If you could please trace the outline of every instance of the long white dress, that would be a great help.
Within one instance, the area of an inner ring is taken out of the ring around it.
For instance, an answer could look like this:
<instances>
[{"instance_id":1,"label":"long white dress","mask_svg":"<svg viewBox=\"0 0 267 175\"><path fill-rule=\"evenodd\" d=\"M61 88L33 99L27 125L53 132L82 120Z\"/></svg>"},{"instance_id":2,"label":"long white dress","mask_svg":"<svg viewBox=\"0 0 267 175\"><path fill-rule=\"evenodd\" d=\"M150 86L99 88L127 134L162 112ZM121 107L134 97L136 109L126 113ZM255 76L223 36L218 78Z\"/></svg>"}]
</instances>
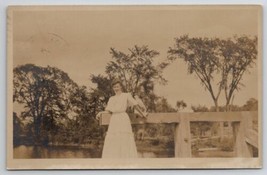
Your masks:
<instances>
[{"instance_id":1,"label":"long white dress","mask_svg":"<svg viewBox=\"0 0 267 175\"><path fill-rule=\"evenodd\" d=\"M128 115L126 112L127 107L129 106L136 105L137 103L135 99L128 93L121 93L121 94L113 96L109 99L106 109L107 110L112 112L112 114L109 125L107 134L106 135L102 154L102 158L137 158L138 156L133 134L130 120Z\"/></svg>"}]
</instances>

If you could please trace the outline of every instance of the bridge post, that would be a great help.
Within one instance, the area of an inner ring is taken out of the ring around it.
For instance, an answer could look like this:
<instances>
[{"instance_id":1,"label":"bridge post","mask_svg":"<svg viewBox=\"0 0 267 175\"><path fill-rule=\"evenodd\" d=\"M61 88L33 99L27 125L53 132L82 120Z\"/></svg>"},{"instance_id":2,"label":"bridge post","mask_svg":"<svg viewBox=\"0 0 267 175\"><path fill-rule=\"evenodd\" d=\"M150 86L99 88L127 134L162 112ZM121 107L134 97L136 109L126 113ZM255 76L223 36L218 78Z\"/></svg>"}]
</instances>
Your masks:
<instances>
[{"instance_id":1,"label":"bridge post","mask_svg":"<svg viewBox=\"0 0 267 175\"><path fill-rule=\"evenodd\" d=\"M258 136L257 131L256 133L254 129L253 131L253 115L254 114L250 113L243 112L242 114L245 130L245 141L246 149L248 150L249 156L249 157L253 157L253 147L254 145L257 149L258 147Z\"/></svg>"},{"instance_id":2,"label":"bridge post","mask_svg":"<svg viewBox=\"0 0 267 175\"><path fill-rule=\"evenodd\" d=\"M175 132L175 136L174 140L175 144L175 157L191 157L191 143L190 126L190 121L188 116L181 115L180 118L180 122L177 124L176 125Z\"/></svg>"},{"instance_id":3,"label":"bridge post","mask_svg":"<svg viewBox=\"0 0 267 175\"><path fill-rule=\"evenodd\" d=\"M253 157L251 148L247 145L246 140L246 136L247 130L249 130L248 126L250 126L249 122L248 121L248 116L246 116L242 115L242 120L239 122L233 122L233 132L235 144L234 147L234 151L236 155L236 157Z\"/></svg>"}]
</instances>

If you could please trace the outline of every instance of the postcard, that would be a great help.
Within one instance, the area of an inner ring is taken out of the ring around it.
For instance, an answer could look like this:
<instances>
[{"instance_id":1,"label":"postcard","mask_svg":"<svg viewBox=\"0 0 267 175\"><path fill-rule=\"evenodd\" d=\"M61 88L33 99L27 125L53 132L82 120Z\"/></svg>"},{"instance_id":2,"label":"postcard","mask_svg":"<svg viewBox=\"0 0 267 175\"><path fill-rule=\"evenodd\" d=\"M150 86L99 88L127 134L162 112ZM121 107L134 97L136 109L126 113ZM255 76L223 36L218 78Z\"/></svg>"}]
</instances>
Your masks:
<instances>
[{"instance_id":1,"label":"postcard","mask_svg":"<svg viewBox=\"0 0 267 175\"><path fill-rule=\"evenodd\" d=\"M7 10L7 95L7 170L32 169L197 169L262 168L262 14L262 7L258 5L233 5L187 6L171 5L110 6L10 6Z\"/></svg>"}]
</instances>

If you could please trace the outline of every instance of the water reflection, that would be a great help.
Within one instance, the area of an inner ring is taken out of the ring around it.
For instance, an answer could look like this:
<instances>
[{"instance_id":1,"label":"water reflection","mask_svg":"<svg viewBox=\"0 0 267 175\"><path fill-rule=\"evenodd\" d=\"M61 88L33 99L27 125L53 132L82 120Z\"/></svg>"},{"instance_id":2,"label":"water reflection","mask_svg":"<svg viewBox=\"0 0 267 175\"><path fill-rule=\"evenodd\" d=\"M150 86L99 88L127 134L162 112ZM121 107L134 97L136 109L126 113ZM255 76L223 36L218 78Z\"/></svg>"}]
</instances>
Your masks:
<instances>
[{"instance_id":1,"label":"water reflection","mask_svg":"<svg viewBox=\"0 0 267 175\"><path fill-rule=\"evenodd\" d=\"M76 147L62 146L46 146L48 147L40 146L29 146L21 145L13 148L15 149L13 149L14 158L21 159L21 158L25 159L38 158L101 158L101 155L102 149L93 149ZM138 157L143 158L152 158L169 157L173 157L173 153L161 151L156 152L148 151L138 151Z\"/></svg>"},{"instance_id":2,"label":"water reflection","mask_svg":"<svg viewBox=\"0 0 267 175\"><path fill-rule=\"evenodd\" d=\"M97 150L88 149L76 147L58 146L49 146L45 147L41 146L25 146L23 145L13 148L14 158L62 158L100 158L101 156L101 151L97 149Z\"/></svg>"},{"instance_id":3,"label":"water reflection","mask_svg":"<svg viewBox=\"0 0 267 175\"><path fill-rule=\"evenodd\" d=\"M157 155L153 152L138 152L138 157L141 158L157 158Z\"/></svg>"}]
</instances>

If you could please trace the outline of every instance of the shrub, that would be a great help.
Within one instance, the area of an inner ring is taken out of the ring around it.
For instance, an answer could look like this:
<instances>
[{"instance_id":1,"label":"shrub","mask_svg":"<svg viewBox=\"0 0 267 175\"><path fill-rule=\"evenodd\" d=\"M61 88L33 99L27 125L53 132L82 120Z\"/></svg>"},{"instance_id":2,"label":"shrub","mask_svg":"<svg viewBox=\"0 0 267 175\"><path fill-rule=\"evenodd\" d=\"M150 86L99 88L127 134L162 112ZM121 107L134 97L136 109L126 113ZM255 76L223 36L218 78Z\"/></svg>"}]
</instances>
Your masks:
<instances>
[{"instance_id":1,"label":"shrub","mask_svg":"<svg viewBox=\"0 0 267 175\"><path fill-rule=\"evenodd\" d=\"M154 147L155 146L159 145L160 141L157 139L155 140L151 140L150 144L151 143Z\"/></svg>"},{"instance_id":2,"label":"shrub","mask_svg":"<svg viewBox=\"0 0 267 175\"><path fill-rule=\"evenodd\" d=\"M174 149L174 144L175 146L174 141L175 140L170 140L166 142L165 145L167 149Z\"/></svg>"},{"instance_id":3,"label":"shrub","mask_svg":"<svg viewBox=\"0 0 267 175\"><path fill-rule=\"evenodd\" d=\"M223 151L233 151L234 147L234 143L233 138L223 138L220 143L219 148Z\"/></svg>"}]
</instances>

